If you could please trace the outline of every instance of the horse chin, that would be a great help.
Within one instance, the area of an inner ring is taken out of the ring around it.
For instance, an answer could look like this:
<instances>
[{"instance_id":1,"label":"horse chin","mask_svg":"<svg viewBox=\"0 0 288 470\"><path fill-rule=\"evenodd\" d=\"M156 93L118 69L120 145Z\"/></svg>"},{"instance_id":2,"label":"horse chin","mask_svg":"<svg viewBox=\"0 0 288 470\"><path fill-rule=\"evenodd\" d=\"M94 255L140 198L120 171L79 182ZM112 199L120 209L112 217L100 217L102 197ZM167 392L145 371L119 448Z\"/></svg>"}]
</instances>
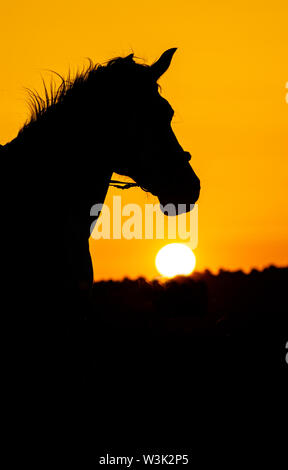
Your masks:
<instances>
[{"instance_id":1,"label":"horse chin","mask_svg":"<svg viewBox=\"0 0 288 470\"><path fill-rule=\"evenodd\" d=\"M160 204L160 208L161 212L165 215L172 216L180 215L191 211L199 197L200 188L199 190L195 191L187 197L181 197L176 198L162 197L158 196Z\"/></svg>"},{"instance_id":2,"label":"horse chin","mask_svg":"<svg viewBox=\"0 0 288 470\"><path fill-rule=\"evenodd\" d=\"M175 216L180 215L184 213L190 212L193 208L195 204L188 204L182 203L176 204L171 202L160 200L159 199L160 205L160 209L163 214L169 216Z\"/></svg>"}]
</instances>

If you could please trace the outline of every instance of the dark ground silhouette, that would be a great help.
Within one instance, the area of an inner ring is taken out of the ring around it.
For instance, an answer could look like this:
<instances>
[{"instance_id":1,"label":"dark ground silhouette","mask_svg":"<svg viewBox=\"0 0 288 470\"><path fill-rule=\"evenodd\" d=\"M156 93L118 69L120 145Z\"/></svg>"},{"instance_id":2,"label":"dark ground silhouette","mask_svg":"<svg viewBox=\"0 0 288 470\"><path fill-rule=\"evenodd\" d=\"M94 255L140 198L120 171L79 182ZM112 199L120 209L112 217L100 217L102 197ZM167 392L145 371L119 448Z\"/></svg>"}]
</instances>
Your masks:
<instances>
[{"instance_id":1,"label":"dark ground silhouette","mask_svg":"<svg viewBox=\"0 0 288 470\"><path fill-rule=\"evenodd\" d=\"M96 468L97 457L107 452L116 455L134 455L138 452L193 453L193 464L229 463L233 459L257 463L268 451L263 452L264 443L271 449L271 436L262 425L262 419L266 423L270 413L280 419L275 409L283 393L281 378L287 373L286 354L287 328L286 295L288 268L276 268L272 266L260 272L255 270L250 273L221 271L216 275L209 273L194 273L191 278L177 278L164 283L148 282L144 279L94 283L92 300L86 306L84 300L78 317L66 317L66 324L61 326L56 342L51 338L45 341L46 354L34 342L32 360L27 361L25 341L17 355L26 357L20 376L13 366L13 409L17 416L17 429L20 439L17 443L21 459L27 458L34 464L56 462L64 468ZM255 441L256 425L259 442Z\"/></svg>"},{"instance_id":2,"label":"dark ground silhouette","mask_svg":"<svg viewBox=\"0 0 288 470\"><path fill-rule=\"evenodd\" d=\"M83 386L87 393L100 393L105 411L103 422L97 413L101 428L101 442L105 449L121 442L120 448L134 444L136 448L142 445L151 450L160 443L170 449L183 447L194 449L195 461L211 458L213 462L224 462L233 448L237 455L237 460L249 455L259 459L258 449L252 429L246 424L253 422L252 416L256 417L261 399L267 393L274 406L281 397L280 377L287 372L285 359L288 328L287 324L286 289L288 277L288 268L278 268L271 266L261 271L253 270L249 273L221 271L216 276L209 272L195 273L190 277L181 277L162 283L155 281L147 283L146 279L100 282L94 284L92 302L87 316L83 323L85 342L81 371L84 375ZM245 449L239 450L239 443L233 436L234 426L245 429ZM258 421L267 416L268 408L261 408ZM210 456L206 449L214 449Z\"/></svg>"}]
</instances>

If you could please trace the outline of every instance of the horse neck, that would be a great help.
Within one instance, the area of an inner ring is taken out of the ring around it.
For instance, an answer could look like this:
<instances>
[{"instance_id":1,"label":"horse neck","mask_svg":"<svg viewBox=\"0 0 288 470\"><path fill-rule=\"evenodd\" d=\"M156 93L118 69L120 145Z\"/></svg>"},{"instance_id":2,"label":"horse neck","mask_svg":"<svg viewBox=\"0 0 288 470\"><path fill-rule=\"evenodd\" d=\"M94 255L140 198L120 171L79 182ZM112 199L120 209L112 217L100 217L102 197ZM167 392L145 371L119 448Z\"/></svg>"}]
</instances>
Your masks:
<instances>
[{"instance_id":1,"label":"horse neck","mask_svg":"<svg viewBox=\"0 0 288 470\"><path fill-rule=\"evenodd\" d=\"M88 144L89 140L81 139L75 142L71 134L68 139L63 136L54 136L53 132L49 133L35 127L35 131L32 129L19 134L16 138L1 148L1 156L5 154L5 159L16 179L28 176L31 189L36 186L40 193L45 194L45 188L49 191L48 195L51 199L51 189L58 198L62 199L63 204L78 208L79 212L82 212L88 223L91 207L95 204L102 204L105 200L113 170L111 165L112 157L96 135L93 139L93 144ZM29 178L33 174L32 182ZM53 203L57 204L56 197ZM58 191L55 190L58 184Z\"/></svg>"}]
</instances>

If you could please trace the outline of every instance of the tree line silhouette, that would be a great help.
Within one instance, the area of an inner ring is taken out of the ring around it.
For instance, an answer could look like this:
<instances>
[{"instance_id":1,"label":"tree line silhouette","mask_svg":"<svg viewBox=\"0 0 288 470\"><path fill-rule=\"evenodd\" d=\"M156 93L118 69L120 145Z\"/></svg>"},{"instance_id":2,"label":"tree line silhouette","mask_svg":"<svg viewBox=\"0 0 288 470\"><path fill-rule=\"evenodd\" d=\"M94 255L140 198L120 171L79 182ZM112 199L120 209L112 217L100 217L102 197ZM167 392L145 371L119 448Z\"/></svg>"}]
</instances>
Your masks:
<instances>
[{"instance_id":1,"label":"tree line silhouette","mask_svg":"<svg viewBox=\"0 0 288 470\"><path fill-rule=\"evenodd\" d=\"M279 268L271 266L261 271L254 269L247 275L242 271L231 272L221 269L218 274L213 274L208 270L202 273L195 272L189 277L180 276L164 282L160 280L149 281L143 278L132 280L126 278L122 281L103 281L95 283L93 287L92 302L87 318L87 322L96 328L99 323L110 331L126 333L145 332L152 334L181 334L197 336L209 335L218 336L237 335L254 331L281 331L287 322L286 307L286 289L288 277L288 268Z\"/></svg>"}]
</instances>

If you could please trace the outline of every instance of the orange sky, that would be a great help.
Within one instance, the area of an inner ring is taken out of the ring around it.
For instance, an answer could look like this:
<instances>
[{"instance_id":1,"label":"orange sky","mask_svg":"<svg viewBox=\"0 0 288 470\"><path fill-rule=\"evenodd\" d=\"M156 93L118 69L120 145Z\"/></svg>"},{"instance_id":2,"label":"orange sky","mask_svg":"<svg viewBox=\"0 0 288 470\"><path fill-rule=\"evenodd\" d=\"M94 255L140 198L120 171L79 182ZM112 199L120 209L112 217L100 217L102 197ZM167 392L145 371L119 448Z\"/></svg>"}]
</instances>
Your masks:
<instances>
[{"instance_id":1,"label":"orange sky","mask_svg":"<svg viewBox=\"0 0 288 470\"><path fill-rule=\"evenodd\" d=\"M166 48L178 47L170 69L160 80L163 95L169 100L175 111L173 128L181 145L192 154L192 166L201 179L202 191L199 201L199 243L195 253L197 260L197 270L208 268L214 271L220 268L248 270L253 267L261 268L271 263L278 265L288 265L287 171L288 167L288 105L285 101L285 85L288 80L288 4L286 0L272 2L255 0L229 1L146 1L142 3L123 0L102 3L90 0L81 2L28 0L24 2L18 0L1 5L1 12L0 139L1 145L14 138L29 113L25 98L24 86L41 90L41 74L49 80L49 74L43 69L53 69L65 75L69 67L73 70L85 63L85 57L91 57L96 63L133 51L149 63L157 59ZM154 262L157 251L169 240L102 240L90 242L96 279L144 276L152 277L157 275ZM142 204L156 200L139 189L131 189L124 194L116 189L110 189L106 203L110 203L113 194L122 194L124 202L135 202Z\"/></svg>"}]
</instances>

